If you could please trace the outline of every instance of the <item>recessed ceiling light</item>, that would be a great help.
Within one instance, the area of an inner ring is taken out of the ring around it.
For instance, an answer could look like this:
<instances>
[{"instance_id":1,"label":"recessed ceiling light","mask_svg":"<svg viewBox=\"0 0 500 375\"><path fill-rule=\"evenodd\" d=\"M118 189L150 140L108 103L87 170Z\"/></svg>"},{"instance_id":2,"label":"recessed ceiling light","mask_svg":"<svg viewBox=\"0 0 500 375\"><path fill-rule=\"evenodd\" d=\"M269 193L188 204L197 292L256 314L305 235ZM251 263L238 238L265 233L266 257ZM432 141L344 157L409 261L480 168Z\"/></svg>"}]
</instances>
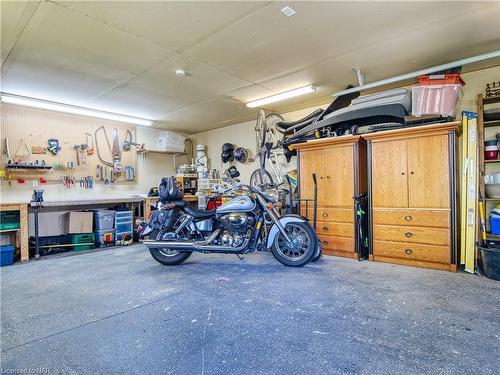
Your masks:
<instances>
[{"instance_id":1,"label":"recessed ceiling light","mask_svg":"<svg viewBox=\"0 0 500 375\"><path fill-rule=\"evenodd\" d=\"M282 7L281 12L289 18L296 14L296 13L291 7L287 6L283 8Z\"/></svg>"},{"instance_id":2,"label":"recessed ceiling light","mask_svg":"<svg viewBox=\"0 0 500 375\"><path fill-rule=\"evenodd\" d=\"M9 94L1 93L1 101L6 103L43 109L92 117L128 123L145 126L149 126L153 124L153 121L136 117L87 108L53 102L32 98Z\"/></svg>"},{"instance_id":3,"label":"recessed ceiling light","mask_svg":"<svg viewBox=\"0 0 500 375\"><path fill-rule=\"evenodd\" d=\"M186 74L185 70L181 69L176 69L175 74L177 75L175 76L181 77L185 77L186 75Z\"/></svg>"},{"instance_id":4,"label":"recessed ceiling light","mask_svg":"<svg viewBox=\"0 0 500 375\"><path fill-rule=\"evenodd\" d=\"M266 104L272 103L290 98L313 92L316 91L316 87L312 85L307 86L295 89L264 98L249 102L245 105L249 108L253 108L265 105Z\"/></svg>"}]
</instances>

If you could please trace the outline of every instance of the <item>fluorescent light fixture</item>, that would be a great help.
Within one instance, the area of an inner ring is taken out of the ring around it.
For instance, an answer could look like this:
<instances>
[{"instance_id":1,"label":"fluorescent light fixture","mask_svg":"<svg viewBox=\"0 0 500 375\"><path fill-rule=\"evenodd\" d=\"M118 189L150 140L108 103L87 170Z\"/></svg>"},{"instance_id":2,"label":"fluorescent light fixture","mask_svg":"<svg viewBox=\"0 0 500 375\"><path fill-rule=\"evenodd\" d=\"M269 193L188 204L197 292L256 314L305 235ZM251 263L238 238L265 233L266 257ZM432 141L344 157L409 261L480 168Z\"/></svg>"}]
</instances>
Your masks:
<instances>
[{"instance_id":1,"label":"fluorescent light fixture","mask_svg":"<svg viewBox=\"0 0 500 375\"><path fill-rule=\"evenodd\" d=\"M316 87L312 85L307 85L309 86L302 87L278 94L264 98L249 102L245 105L249 108L253 108L261 106L279 101L298 96L317 91L316 90Z\"/></svg>"},{"instance_id":2,"label":"fluorescent light fixture","mask_svg":"<svg viewBox=\"0 0 500 375\"><path fill-rule=\"evenodd\" d=\"M144 126L149 126L153 124L153 121L126 115L119 114L76 106L37 99L4 93L1 93L1 101L6 103L43 109L91 117L134 124Z\"/></svg>"},{"instance_id":3,"label":"fluorescent light fixture","mask_svg":"<svg viewBox=\"0 0 500 375\"><path fill-rule=\"evenodd\" d=\"M500 50L495 51L467 58L444 64L408 73L374 82L370 83L366 83L360 86L359 86L333 93L331 97L335 97L361 91L386 85L397 82L400 82L409 79L415 78L422 75L425 75L453 68L486 60L500 57Z\"/></svg>"}]
</instances>

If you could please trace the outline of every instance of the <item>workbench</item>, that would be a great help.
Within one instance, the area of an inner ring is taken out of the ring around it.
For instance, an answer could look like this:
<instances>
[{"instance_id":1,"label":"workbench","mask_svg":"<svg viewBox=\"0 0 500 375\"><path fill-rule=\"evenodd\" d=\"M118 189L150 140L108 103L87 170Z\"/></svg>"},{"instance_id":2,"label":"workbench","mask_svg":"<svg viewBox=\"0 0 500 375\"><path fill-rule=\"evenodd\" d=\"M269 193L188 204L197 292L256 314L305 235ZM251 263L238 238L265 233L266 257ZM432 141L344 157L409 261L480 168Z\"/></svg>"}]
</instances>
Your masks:
<instances>
[{"instance_id":1,"label":"workbench","mask_svg":"<svg viewBox=\"0 0 500 375\"><path fill-rule=\"evenodd\" d=\"M0 231L0 234L9 234L16 233L16 247L20 248L21 258L21 262L26 262L29 260L28 225L28 203L0 203L0 211L19 211L20 215L20 228L16 229L6 230Z\"/></svg>"},{"instance_id":2,"label":"workbench","mask_svg":"<svg viewBox=\"0 0 500 375\"><path fill-rule=\"evenodd\" d=\"M43 208L70 208L75 207L111 205L122 204L127 204L133 210L138 206L138 216L147 219L151 211L151 207L155 205L159 197L146 197L137 195L136 196L117 198L89 199L58 201L44 201L40 211L43 211ZM0 234L17 233L16 247L20 248L21 258L21 262L25 262L29 261L29 243L28 220L28 214L30 207L30 202L11 202L0 204L0 211L20 211L20 228L11 230L0 231ZM198 198L196 195L186 194L183 199L188 202L197 202Z\"/></svg>"}]
</instances>

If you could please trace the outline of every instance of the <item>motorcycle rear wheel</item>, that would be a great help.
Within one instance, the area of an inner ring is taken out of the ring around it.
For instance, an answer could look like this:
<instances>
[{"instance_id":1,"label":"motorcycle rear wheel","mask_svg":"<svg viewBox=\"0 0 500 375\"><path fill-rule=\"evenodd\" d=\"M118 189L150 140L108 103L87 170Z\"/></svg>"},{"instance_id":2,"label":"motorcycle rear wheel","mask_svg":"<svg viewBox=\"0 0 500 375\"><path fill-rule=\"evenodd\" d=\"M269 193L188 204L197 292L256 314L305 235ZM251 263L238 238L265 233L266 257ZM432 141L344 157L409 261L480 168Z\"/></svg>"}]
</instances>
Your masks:
<instances>
[{"instance_id":1,"label":"motorcycle rear wheel","mask_svg":"<svg viewBox=\"0 0 500 375\"><path fill-rule=\"evenodd\" d=\"M182 263L188 259L191 256L192 252L183 252L175 251L170 249L162 248L149 248L152 257L158 262L164 265L177 265Z\"/></svg>"},{"instance_id":2,"label":"motorcycle rear wheel","mask_svg":"<svg viewBox=\"0 0 500 375\"><path fill-rule=\"evenodd\" d=\"M313 229L308 223L300 222L293 222L288 224L285 226L288 236L294 241L291 245L286 239L281 232L277 234L271 249L274 256L279 262L287 266L294 267L300 267L310 262L316 254L318 245L317 237Z\"/></svg>"},{"instance_id":3,"label":"motorcycle rear wheel","mask_svg":"<svg viewBox=\"0 0 500 375\"><path fill-rule=\"evenodd\" d=\"M191 256L192 252L183 252L168 248L149 248L150 252L153 258L160 263L164 265L177 265L182 263L188 259ZM156 239L159 240L167 240L171 238L172 233L162 230L157 234Z\"/></svg>"}]
</instances>

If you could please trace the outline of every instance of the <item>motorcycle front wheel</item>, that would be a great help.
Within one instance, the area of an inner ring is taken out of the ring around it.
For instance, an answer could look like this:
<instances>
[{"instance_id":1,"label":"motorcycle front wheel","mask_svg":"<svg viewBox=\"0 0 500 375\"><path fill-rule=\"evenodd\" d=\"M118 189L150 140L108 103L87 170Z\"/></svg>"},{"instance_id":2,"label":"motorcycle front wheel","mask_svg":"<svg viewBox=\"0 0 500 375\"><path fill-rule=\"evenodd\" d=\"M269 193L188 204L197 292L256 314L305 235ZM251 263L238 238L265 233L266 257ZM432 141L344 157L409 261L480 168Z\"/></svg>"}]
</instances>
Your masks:
<instances>
[{"instance_id":1,"label":"motorcycle front wheel","mask_svg":"<svg viewBox=\"0 0 500 375\"><path fill-rule=\"evenodd\" d=\"M182 263L188 259L191 256L192 252L181 252L173 249L167 248L149 248L150 252L153 258L158 262L164 265L177 265ZM160 231L155 238L158 240L166 240L171 239L172 234L168 232Z\"/></svg>"},{"instance_id":2,"label":"motorcycle front wheel","mask_svg":"<svg viewBox=\"0 0 500 375\"><path fill-rule=\"evenodd\" d=\"M291 242L287 240L281 232L277 234L272 247L271 250L275 258L281 263L287 266L294 267L299 267L304 265L311 261L317 250L318 243L316 235L313 229L308 223L300 222L293 222L286 224L285 229L288 236L291 240Z\"/></svg>"}]
</instances>

